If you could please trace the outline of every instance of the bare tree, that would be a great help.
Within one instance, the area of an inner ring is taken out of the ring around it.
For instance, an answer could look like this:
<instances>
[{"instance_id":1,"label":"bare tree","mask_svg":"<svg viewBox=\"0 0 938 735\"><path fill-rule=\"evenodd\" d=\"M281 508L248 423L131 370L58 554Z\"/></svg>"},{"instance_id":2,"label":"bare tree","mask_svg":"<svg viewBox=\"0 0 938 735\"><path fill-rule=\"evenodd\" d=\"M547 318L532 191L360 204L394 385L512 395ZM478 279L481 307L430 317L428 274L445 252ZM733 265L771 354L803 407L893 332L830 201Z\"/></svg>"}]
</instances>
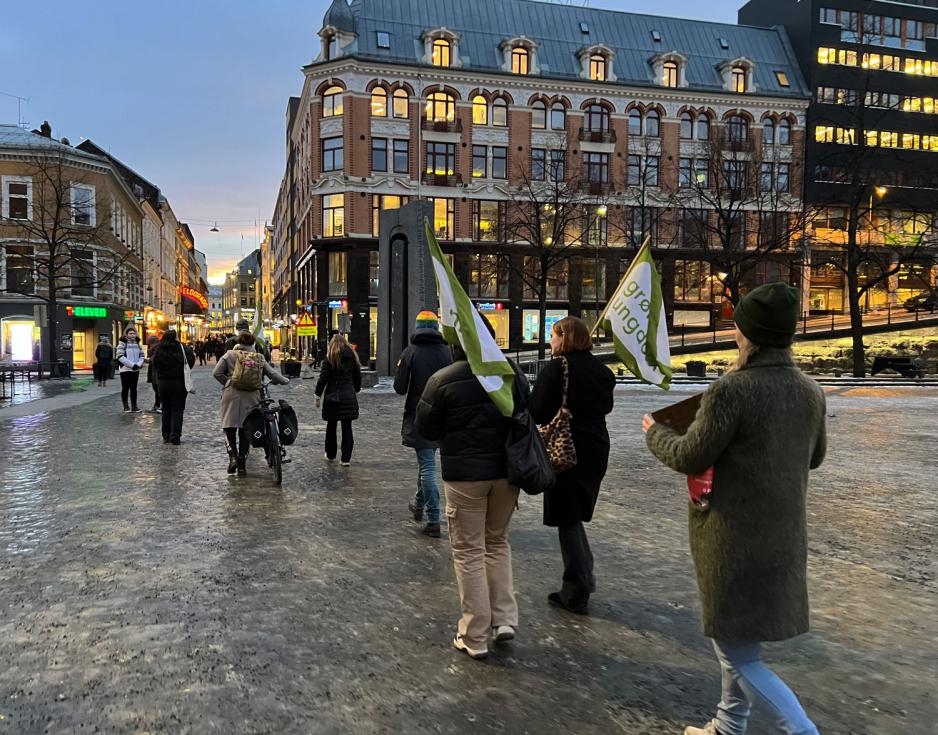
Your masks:
<instances>
[{"instance_id":1,"label":"bare tree","mask_svg":"<svg viewBox=\"0 0 938 735\"><path fill-rule=\"evenodd\" d=\"M797 246L802 241L809 216L799 197L792 195L794 177L800 173L798 160L788 160L775 155L776 148L770 144L755 146L745 118L739 118L714 131L707 157L682 162L679 174L679 187L674 199L676 219L675 235L681 246L698 249L731 302L738 305L743 288L759 265L783 256L802 255L803 249Z\"/></svg>"},{"instance_id":2,"label":"bare tree","mask_svg":"<svg viewBox=\"0 0 938 735\"><path fill-rule=\"evenodd\" d=\"M911 267L932 267L936 261L935 205L922 202L915 179L901 181L896 177L938 177L921 170L921 162L912 150L921 136L890 131L891 111L909 111L909 104L904 97L871 89L872 74L864 74L859 88L824 90L829 97L817 101L837 105L828 111L820 106L814 132L816 143L826 143L830 153L819 158L816 170L810 174L824 185L825 222L819 219L814 229L814 243L826 245L826 251L815 253L813 267L828 265L845 278L850 322L854 377L866 375L865 346L863 342L864 302L873 291L886 285L904 269Z\"/></svg>"},{"instance_id":3,"label":"bare tree","mask_svg":"<svg viewBox=\"0 0 938 735\"><path fill-rule=\"evenodd\" d=\"M70 163L65 153L36 156L25 173L30 176L32 189L31 204L24 210L10 211L8 217L0 219L0 225L8 236L5 292L37 298L48 306L44 351L55 375L58 357L58 334L57 313L60 302L65 295L92 295L94 290L114 282L116 274L130 253L111 233L109 212L81 170Z\"/></svg>"}]
</instances>

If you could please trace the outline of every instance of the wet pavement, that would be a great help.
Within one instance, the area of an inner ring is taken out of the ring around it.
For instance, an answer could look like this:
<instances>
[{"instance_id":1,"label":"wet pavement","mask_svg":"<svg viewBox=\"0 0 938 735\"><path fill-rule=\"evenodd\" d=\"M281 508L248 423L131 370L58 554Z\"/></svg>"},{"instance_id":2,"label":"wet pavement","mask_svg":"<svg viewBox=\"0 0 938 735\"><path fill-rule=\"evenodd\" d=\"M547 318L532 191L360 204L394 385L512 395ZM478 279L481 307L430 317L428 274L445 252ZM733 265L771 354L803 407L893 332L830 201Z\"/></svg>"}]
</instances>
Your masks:
<instances>
[{"instance_id":1,"label":"wet pavement","mask_svg":"<svg viewBox=\"0 0 938 735\"><path fill-rule=\"evenodd\" d=\"M680 397L642 388L620 389L611 423L614 452L595 521L589 526L599 587L588 619L547 607L545 597L559 585L560 556L554 532L541 526L539 501L522 496L511 537L522 622L517 639L480 664L448 647L459 612L448 541L424 538L405 508L416 476L413 454L399 446L400 401L386 390L364 393L352 467L342 468L322 462L323 427L312 405L312 381L296 381L277 392L300 411L301 436L279 489L255 453L246 479L228 477L217 417L217 388L205 369L197 371L198 392L187 411L182 446L162 445L157 414L122 415L117 395L60 409L0 418L6 441L0 469L0 733L630 733L660 735L708 720L719 693L718 669L697 627L697 598L687 546L683 478L664 470L646 453L639 429L641 414ZM767 649L769 662L793 685L824 735L917 735L931 731L938 714L934 693L938 670L935 456L938 389L857 389L829 393L830 455L813 478L809 508L812 633ZM773 733L766 712L758 711L749 732Z\"/></svg>"}]
</instances>

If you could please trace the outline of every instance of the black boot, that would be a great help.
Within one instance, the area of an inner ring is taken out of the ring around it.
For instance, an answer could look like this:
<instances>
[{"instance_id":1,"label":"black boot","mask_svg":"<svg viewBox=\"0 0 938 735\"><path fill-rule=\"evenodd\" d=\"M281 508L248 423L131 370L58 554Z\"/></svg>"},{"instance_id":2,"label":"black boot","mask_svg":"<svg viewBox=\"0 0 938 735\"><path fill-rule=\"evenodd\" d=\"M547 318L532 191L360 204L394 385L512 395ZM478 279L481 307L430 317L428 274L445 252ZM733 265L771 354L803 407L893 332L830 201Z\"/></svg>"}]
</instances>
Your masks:
<instances>
[{"instance_id":1,"label":"black boot","mask_svg":"<svg viewBox=\"0 0 938 735\"><path fill-rule=\"evenodd\" d=\"M246 457L237 457L236 462L237 474L240 476L246 476Z\"/></svg>"},{"instance_id":2,"label":"black boot","mask_svg":"<svg viewBox=\"0 0 938 735\"><path fill-rule=\"evenodd\" d=\"M236 453L230 451L228 452L229 462L227 472L229 474L233 474L236 472L238 465L238 458Z\"/></svg>"}]
</instances>

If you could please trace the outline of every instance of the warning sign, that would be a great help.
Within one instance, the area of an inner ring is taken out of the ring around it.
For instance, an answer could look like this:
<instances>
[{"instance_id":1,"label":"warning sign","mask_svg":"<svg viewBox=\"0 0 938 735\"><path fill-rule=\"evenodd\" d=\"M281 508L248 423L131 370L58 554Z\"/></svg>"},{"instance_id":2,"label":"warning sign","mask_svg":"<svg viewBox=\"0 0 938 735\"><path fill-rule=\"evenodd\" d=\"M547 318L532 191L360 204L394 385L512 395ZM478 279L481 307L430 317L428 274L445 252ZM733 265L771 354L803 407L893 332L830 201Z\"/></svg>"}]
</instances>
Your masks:
<instances>
[{"instance_id":1,"label":"warning sign","mask_svg":"<svg viewBox=\"0 0 938 735\"><path fill-rule=\"evenodd\" d=\"M304 312L300 317L297 323L297 336L302 337L315 337L318 333L318 329L310 313Z\"/></svg>"}]
</instances>

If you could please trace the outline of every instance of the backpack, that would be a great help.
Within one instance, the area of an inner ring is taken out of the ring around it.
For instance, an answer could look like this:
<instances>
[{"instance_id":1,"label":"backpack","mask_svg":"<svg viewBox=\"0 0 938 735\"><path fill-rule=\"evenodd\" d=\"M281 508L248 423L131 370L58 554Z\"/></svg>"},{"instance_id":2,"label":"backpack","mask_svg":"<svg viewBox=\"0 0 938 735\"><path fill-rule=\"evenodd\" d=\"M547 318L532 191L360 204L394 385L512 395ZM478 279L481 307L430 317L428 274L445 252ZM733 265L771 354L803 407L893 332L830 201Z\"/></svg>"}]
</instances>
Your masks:
<instances>
[{"instance_id":1,"label":"backpack","mask_svg":"<svg viewBox=\"0 0 938 735\"><path fill-rule=\"evenodd\" d=\"M251 351L239 350L235 352L237 359L231 378L231 384L235 389L245 391L259 391L262 387L262 382L264 367L264 360L261 354Z\"/></svg>"}]
</instances>

